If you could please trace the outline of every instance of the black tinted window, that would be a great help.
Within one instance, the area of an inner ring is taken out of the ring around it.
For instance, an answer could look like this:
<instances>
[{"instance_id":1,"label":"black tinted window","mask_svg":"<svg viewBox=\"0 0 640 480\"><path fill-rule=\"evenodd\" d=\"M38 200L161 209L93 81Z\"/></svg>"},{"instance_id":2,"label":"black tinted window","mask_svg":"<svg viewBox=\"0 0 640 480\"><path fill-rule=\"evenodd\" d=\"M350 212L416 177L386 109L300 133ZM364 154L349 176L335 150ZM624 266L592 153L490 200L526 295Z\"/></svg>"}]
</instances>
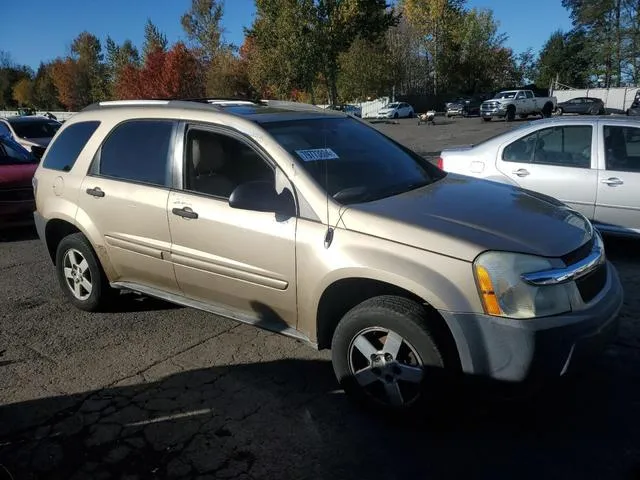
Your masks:
<instances>
[{"instance_id":1,"label":"black tinted window","mask_svg":"<svg viewBox=\"0 0 640 480\"><path fill-rule=\"evenodd\" d=\"M330 118L266 123L262 126L286 149L291 153L329 194L342 203L353 203L374 200L401 193L421 187L442 178L444 173L412 152L398 145L374 129L350 118L340 119Z\"/></svg>"},{"instance_id":2,"label":"black tinted window","mask_svg":"<svg viewBox=\"0 0 640 480\"><path fill-rule=\"evenodd\" d=\"M100 175L131 181L163 186L170 185L169 147L174 125L174 121L162 120L141 120L127 122L120 125L108 136L101 149L99 164L99 171Z\"/></svg>"},{"instance_id":3,"label":"black tinted window","mask_svg":"<svg viewBox=\"0 0 640 480\"><path fill-rule=\"evenodd\" d=\"M626 172L640 172L640 128L632 127L612 126L604 125L604 136L606 167L607 170Z\"/></svg>"},{"instance_id":4,"label":"black tinted window","mask_svg":"<svg viewBox=\"0 0 640 480\"><path fill-rule=\"evenodd\" d=\"M238 185L252 181L275 181L274 170L250 147L237 139L224 135L204 130L192 129L187 133L185 172L185 189L196 192L227 198Z\"/></svg>"},{"instance_id":5,"label":"black tinted window","mask_svg":"<svg viewBox=\"0 0 640 480\"><path fill-rule=\"evenodd\" d=\"M18 137L29 139L30 138L48 138L53 137L61 125L59 122L46 119L34 119L28 120L10 121L13 129Z\"/></svg>"},{"instance_id":6,"label":"black tinted window","mask_svg":"<svg viewBox=\"0 0 640 480\"><path fill-rule=\"evenodd\" d=\"M574 126L562 126L542 129L517 140L506 147L503 152L503 160L510 162L543 164L568 167L590 168L591 160L592 127L587 125Z\"/></svg>"},{"instance_id":7,"label":"black tinted window","mask_svg":"<svg viewBox=\"0 0 640 480\"><path fill-rule=\"evenodd\" d=\"M101 123L97 121L88 121L76 123L65 128L49 147L43 162L43 167L55 170L69 171L75 163L79 154L89 139Z\"/></svg>"}]
</instances>

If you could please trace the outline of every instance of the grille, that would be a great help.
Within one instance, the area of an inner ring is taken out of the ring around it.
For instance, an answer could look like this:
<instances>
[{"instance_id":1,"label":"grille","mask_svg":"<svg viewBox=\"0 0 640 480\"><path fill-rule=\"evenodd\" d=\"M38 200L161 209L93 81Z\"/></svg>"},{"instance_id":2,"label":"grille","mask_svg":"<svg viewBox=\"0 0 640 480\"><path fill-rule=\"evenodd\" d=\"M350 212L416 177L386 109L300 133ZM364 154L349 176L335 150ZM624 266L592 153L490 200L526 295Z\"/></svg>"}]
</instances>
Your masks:
<instances>
[{"instance_id":1,"label":"grille","mask_svg":"<svg viewBox=\"0 0 640 480\"><path fill-rule=\"evenodd\" d=\"M607 272L606 265L604 264L599 266L596 270L581 278L576 281L576 284L583 301L587 303L594 299L602 290L605 285L607 277Z\"/></svg>"},{"instance_id":2,"label":"grille","mask_svg":"<svg viewBox=\"0 0 640 480\"><path fill-rule=\"evenodd\" d=\"M33 190L32 188L24 187L26 188L4 189L0 190L0 200L5 202L10 201L26 201L34 199Z\"/></svg>"}]
</instances>

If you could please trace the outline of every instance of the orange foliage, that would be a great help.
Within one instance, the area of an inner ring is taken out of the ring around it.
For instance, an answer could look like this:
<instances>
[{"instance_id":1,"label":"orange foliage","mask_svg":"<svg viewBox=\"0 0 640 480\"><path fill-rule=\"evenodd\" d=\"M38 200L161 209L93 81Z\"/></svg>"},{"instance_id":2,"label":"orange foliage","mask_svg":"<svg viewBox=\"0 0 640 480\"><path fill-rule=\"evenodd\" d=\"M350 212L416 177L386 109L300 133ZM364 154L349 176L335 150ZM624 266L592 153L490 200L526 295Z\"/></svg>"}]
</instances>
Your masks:
<instances>
[{"instance_id":1,"label":"orange foliage","mask_svg":"<svg viewBox=\"0 0 640 480\"><path fill-rule=\"evenodd\" d=\"M178 42L167 52L157 49L149 54L142 68L137 68L131 65L125 66L118 76L116 83L116 94L121 99L183 98L203 96L203 85L200 65L196 57L187 49L183 43Z\"/></svg>"},{"instance_id":2,"label":"orange foliage","mask_svg":"<svg viewBox=\"0 0 640 480\"><path fill-rule=\"evenodd\" d=\"M58 59L52 64L51 75L54 85L58 92L58 97L61 104L71 111L75 111L86 106L84 99L81 98L80 90L78 87L78 81L80 74L80 68L77 61L70 58L65 59Z\"/></svg>"}]
</instances>

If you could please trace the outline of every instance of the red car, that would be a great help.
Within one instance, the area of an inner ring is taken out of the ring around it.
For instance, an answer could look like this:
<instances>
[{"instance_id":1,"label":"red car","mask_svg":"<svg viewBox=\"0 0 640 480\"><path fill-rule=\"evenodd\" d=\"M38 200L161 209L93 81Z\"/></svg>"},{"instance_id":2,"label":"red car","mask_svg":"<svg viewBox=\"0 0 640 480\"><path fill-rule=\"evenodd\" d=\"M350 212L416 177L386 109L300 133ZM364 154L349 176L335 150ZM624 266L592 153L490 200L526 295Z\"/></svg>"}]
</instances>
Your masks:
<instances>
[{"instance_id":1,"label":"red car","mask_svg":"<svg viewBox=\"0 0 640 480\"><path fill-rule=\"evenodd\" d=\"M32 182L33 175L38 166L38 160L34 155L12 139L0 135L0 229L26 225L33 223L33 212L35 208L35 203Z\"/></svg>"}]
</instances>

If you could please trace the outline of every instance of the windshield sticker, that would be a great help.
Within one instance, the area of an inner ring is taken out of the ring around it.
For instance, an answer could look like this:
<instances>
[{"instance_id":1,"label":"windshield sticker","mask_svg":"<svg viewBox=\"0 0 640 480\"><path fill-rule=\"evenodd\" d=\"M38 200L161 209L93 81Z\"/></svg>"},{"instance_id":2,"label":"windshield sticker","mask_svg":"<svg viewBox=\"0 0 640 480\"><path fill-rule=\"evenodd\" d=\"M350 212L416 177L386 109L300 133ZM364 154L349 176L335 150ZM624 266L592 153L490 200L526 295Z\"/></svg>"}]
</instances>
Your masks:
<instances>
[{"instance_id":1,"label":"windshield sticker","mask_svg":"<svg viewBox=\"0 0 640 480\"><path fill-rule=\"evenodd\" d=\"M322 148L318 149L296 150L297 155L304 161L306 162L324 160L328 160L339 159L338 155L330 148Z\"/></svg>"}]
</instances>

